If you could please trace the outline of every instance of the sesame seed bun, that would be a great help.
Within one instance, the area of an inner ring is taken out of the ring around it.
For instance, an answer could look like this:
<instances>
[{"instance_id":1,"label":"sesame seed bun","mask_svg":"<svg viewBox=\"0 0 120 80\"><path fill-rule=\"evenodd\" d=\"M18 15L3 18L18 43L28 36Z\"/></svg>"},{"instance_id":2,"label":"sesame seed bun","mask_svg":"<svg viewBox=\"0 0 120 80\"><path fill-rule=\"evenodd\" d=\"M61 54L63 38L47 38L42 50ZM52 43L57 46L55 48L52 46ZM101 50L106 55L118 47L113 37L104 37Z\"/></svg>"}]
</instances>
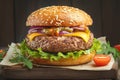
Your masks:
<instances>
[{"instance_id":1,"label":"sesame seed bun","mask_svg":"<svg viewBox=\"0 0 120 80\"><path fill-rule=\"evenodd\" d=\"M44 52L51 54L53 54L57 56L56 54L59 52L62 52L63 54L67 54L67 52L71 52L83 50L87 50L91 47L93 43L93 39L94 37L92 33L86 28L91 25L92 25L93 22L91 17L85 12L84 11L77 8L66 6L48 6L50 7L45 7L37 10L30 14L27 19L26 24L26 26L30 26L33 30L35 29L31 27L37 27L37 28L42 26L43 29L46 28L48 29L52 27L71 27L75 28L76 27L86 27L85 30L76 30L76 32L80 32L80 33L83 37L84 35L88 36L84 38L90 38L86 44L85 40L83 40L83 38L78 36L71 36L57 35L47 35L35 36L31 42L30 40L30 36L26 38L26 41L27 47L33 50L38 50L36 49L41 48L43 51ZM88 54L83 54L77 58L73 58L71 55L71 57L63 58L62 57L57 60L55 60L51 61L51 56L44 58L40 56L36 57L37 56L31 56L31 60L36 64L53 65L59 65L63 66L72 65L77 65L86 63L91 61L93 58L95 54L94 50L93 52L92 52ZM54 33L54 31L49 32L52 33ZM74 30L73 33L75 33ZM33 34L32 37L34 36ZM79 35L78 33L77 35ZM43 54L42 52L41 54Z\"/></svg>"},{"instance_id":2,"label":"sesame seed bun","mask_svg":"<svg viewBox=\"0 0 120 80\"><path fill-rule=\"evenodd\" d=\"M37 10L33 12L33 13L29 15L26 22L26 26L51 26L53 27L62 26L66 27L71 26L78 26L85 25L87 26L92 25L92 21L93 22L90 16L85 12L84 11L77 8L75 8L67 6L48 6L50 7L45 7Z\"/></svg>"}]
</instances>

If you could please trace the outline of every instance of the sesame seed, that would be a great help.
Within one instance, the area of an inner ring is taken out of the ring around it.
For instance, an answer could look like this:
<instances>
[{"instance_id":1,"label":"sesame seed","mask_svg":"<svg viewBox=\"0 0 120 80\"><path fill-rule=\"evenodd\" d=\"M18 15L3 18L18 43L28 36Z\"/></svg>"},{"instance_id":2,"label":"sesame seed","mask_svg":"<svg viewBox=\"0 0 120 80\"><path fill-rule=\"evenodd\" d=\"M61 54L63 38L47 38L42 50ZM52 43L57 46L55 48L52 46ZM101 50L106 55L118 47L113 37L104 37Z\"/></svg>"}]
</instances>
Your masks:
<instances>
[{"instance_id":1,"label":"sesame seed","mask_svg":"<svg viewBox=\"0 0 120 80\"><path fill-rule=\"evenodd\" d=\"M60 26L62 24L58 22L55 23L56 26Z\"/></svg>"},{"instance_id":2,"label":"sesame seed","mask_svg":"<svg viewBox=\"0 0 120 80\"><path fill-rule=\"evenodd\" d=\"M53 22L53 20L51 20L50 23L51 25Z\"/></svg>"},{"instance_id":3,"label":"sesame seed","mask_svg":"<svg viewBox=\"0 0 120 80\"><path fill-rule=\"evenodd\" d=\"M45 21L45 25L46 24L49 22Z\"/></svg>"},{"instance_id":4,"label":"sesame seed","mask_svg":"<svg viewBox=\"0 0 120 80\"><path fill-rule=\"evenodd\" d=\"M58 19L58 15L55 15L56 19L57 21Z\"/></svg>"},{"instance_id":5,"label":"sesame seed","mask_svg":"<svg viewBox=\"0 0 120 80\"><path fill-rule=\"evenodd\" d=\"M41 12L38 13L41 15Z\"/></svg>"},{"instance_id":6,"label":"sesame seed","mask_svg":"<svg viewBox=\"0 0 120 80\"><path fill-rule=\"evenodd\" d=\"M50 20L48 19L47 17L46 21Z\"/></svg>"},{"instance_id":7,"label":"sesame seed","mask_svg":"<svg viewBox=\"0 0 120 80\"><path fill-rule=\"evenodd\" d=\"M46 16L49 14L45 13L43 14Z\"/></svg>"},{"instance_id":8,"label":"sesame seed","mask_svg":"<svg viewBox=\"0 0 120 80\"><path fill-rule=\"evenodd\" d=\"M43 24L44 22L42 19L41 23Z\"/></svg>"},{"instance_id":9,"label":"sesame seed","mask_svg":"<svg viewBox=\"0 0 120 80\"><path fill-rule=\"evenodd\" d=\"M70 22L73 23L74 22L71 18Z\"/></svg>"}]
</instances>

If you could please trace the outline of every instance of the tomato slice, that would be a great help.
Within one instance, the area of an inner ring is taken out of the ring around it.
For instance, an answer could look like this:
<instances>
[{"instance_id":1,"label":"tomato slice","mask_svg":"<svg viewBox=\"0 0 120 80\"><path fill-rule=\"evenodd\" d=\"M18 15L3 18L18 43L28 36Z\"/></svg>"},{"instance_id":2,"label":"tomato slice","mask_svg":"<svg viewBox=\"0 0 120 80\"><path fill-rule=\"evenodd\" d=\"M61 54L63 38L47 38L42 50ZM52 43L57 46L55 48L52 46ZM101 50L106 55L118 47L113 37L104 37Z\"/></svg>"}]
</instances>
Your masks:
<instances>
[{"instance_id":1,"label":"tomato slice","mask_svg":"<svg viewBox=\"0 0 120 80\"><path fill-rule=\"evenodd\" d=\"M98 66L104 66L108 64L110 62L111 58L109 55L101 54L96 54L93 59L93 60L97 67Z\"/></svg>"},{"instance_id":2,"label":"tomato slice","mask_svg":"<svg viewBox=\"0 0 120 80\"><path fill-rule=\"evenodd\" d=\"M113 47L116 48L119 52L120 50L120 44L118 44Z\"/></svg>"}]
</instances>

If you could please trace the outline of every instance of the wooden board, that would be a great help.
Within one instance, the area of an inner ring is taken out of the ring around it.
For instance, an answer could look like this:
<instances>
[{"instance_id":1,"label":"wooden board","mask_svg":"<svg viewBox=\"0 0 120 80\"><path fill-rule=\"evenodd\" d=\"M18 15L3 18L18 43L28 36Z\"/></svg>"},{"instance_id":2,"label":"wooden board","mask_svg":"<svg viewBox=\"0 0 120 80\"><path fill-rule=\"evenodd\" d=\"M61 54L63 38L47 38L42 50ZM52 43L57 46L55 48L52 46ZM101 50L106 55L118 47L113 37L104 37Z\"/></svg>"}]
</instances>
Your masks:
<instances>
[{"instance_id":1,"label":"wooden board","mask_svg":"<svg viewBox=\"0 0 120 80\"><path fill-rule=\"evenodd\" d=\"M116 63L115 62L111 70L98 71L86 70L74 70L61 68L57 68L45 67L33 68L32 70L26 69L28 68L23 68L19 66L7 67L3 67L2 70L2 76L6 79L13 79L11 80L16 79L14 80L18 79L22 80L23 79L47 79L51 80L52 79L75 79L73 80L80 79L78 80L83 79L117 79L117 74L118 64Z\"/></svg>"}]
</instances>

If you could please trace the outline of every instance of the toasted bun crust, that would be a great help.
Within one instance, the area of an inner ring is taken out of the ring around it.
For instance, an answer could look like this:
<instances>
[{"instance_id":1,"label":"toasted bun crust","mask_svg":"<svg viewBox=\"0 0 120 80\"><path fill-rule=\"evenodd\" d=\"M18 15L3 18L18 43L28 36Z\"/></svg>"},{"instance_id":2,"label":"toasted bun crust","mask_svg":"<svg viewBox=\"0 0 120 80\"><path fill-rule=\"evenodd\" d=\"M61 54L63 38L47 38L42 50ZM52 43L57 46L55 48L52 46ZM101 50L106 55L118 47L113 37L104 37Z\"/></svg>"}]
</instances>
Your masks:
<instances>
[{"instance_id":1,"label":"toasted bun crust","mask_svg":"<svg viewBox=\"0 0 120 80\"><path fill-rule=\"evenodd\" d=\"M37 10L30 14L27 19L26 24L26 26L54 26L52 27L62 26L66 27L66 26L70 27L68 26L78 26L85 25L89 26L87 25L92 25L92 21L93 22L90 16L85 12L84 11L77 8L66 6L48 6L50 7L45 7Z\"/></svg>"},{"instance_id":2,"label":"toasted bun crust","mask_svg":"<svg viewBox=\"0 0 120 80\"><path fill-rule=\"evenodd\" d=\"M52 61L44 59L36 58L32 58L33 62L33 63L38 64L50 65L63 66L68 66L72 65L70 66L84 64L90 62L93 58L95 54L95 51L91 52L93 53L83 55L76 59L71 58L65 59L61 59L57 61Z\"/></svg>"}]
</instances>

